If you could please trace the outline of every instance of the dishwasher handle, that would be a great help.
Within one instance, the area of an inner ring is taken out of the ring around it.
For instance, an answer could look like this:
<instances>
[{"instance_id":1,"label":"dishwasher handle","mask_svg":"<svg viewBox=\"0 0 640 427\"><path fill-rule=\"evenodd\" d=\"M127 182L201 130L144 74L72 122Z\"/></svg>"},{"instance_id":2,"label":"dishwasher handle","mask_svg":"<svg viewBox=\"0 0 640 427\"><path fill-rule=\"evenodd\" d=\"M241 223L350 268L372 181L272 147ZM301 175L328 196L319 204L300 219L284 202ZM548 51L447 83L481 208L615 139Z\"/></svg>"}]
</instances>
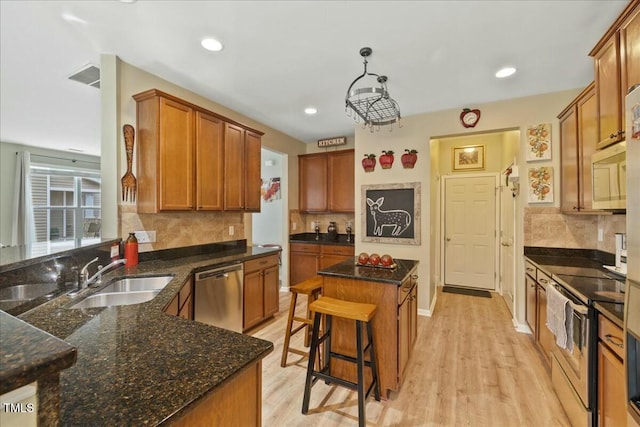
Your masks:
<instances>
[{"instance_id":1,"label":"dishwasher handle","mask_svg":"<svg viewBox=\"0 0 640 427\"><path fill-rule=\"evenodd\" d=\"M236 264L231 266L226 266L215 269L204 271L196 274L196 281L199 281L211 278L228 278L229 274L230 273L243 270L243 266L240 262L240 264Z\"/></svg>"}]
</instances>

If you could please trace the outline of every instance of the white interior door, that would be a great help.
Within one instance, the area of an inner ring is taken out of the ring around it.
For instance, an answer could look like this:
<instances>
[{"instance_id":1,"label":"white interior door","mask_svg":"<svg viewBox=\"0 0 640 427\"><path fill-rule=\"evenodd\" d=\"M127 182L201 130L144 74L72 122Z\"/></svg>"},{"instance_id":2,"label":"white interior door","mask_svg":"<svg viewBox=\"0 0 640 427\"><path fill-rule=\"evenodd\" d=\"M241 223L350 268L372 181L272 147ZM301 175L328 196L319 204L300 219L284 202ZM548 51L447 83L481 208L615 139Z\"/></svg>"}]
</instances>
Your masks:
<instances>
[{"instance_id":1,"label":"white interior door","mask_svg":"<svg viewBox=\"0 0 640 427\"><path fill-rule=\"evenodd\" d=\"M510 189L506 185L501 185L501 200L500 207L501 211L500 220L500 279L503 298L512 314L514 310L515 286L515 268L514 243L515 227L514 229L515 219L515 200Z\"/></svg>"},{"instance_id":2,"label":"white interior door","mask_svg":"<svg viewBox=\"0 0 640 427\"><path fill-rule=\"evenodd\" d=\"M496 176L466 176L464 177L446 177L445 184L445 272L444 283L450 285L491 290L495 290L496 274Z\"/></svg>"}]
</instances>

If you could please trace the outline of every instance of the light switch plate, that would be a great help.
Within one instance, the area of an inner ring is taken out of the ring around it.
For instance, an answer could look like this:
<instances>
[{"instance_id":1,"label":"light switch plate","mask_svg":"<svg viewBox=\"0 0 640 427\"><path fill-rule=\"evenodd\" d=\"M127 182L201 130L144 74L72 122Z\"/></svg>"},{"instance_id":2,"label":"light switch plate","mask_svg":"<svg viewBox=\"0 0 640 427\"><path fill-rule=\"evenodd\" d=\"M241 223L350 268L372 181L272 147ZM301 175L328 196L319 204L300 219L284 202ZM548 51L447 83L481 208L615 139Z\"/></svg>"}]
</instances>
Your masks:
<instances>
[{"instance_id":1,"label":"light switch plate","mask_svg":"<svg viewBox=\"0 0 640 427\"><path fill-rule=\"evenodd\" d=\"M229 226L229 236L233 236L235 231L234 228L234 226Z\"/></svg>"},{"instance_id":2,"label":"light switch plate","mask_svg":"<svg viewBox=\"0 0 640 427\"><path fill-rule=\"evenodd\" d=\"M135 231L135 235L137 240L138 240L138 243L151 243L156 242L156 232L155 230L152 230L148 231Z\"/></svg>"}]
</instances>

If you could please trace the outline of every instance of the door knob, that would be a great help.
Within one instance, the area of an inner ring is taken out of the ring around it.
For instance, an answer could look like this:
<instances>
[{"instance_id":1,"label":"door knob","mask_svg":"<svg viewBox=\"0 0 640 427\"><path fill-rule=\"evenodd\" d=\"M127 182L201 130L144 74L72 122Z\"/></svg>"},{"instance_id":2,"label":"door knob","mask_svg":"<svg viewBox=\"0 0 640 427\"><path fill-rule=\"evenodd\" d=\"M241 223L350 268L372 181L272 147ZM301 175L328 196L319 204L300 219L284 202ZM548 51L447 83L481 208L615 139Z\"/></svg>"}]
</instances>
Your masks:
<instances>
[{"instance_id":1,"label":"door knob","mask_svg":"<svg viewBox=\"0 0 640 427\"><path fill-rule=\"evenodd\" d=\"M446 238L446 241L451 241L451 238Z\"/></svg>"}]
</instances>

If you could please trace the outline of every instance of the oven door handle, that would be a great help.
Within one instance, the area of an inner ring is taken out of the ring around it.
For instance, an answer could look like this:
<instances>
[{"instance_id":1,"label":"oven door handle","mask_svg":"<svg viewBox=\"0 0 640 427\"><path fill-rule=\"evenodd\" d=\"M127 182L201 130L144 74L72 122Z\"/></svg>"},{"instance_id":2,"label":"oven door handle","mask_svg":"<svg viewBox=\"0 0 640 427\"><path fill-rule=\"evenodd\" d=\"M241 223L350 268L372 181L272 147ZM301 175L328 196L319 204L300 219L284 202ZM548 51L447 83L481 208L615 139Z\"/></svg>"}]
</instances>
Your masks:
<instances>
[{"instance_id":1,"label":"oven door handle","mask_svg":"<svg viewBox=\"0 0 640 427\"><path fill-rule=\"evenodd\" d=\"M569 300L569 303L574 311L584 316L588 315L588 307L583 305L574 303L573 301ZM559 286L561 285L559 285L554 282L552 284L555 288L557 290L563 295L566 291Z\"/></svg>"}]
</instances>

